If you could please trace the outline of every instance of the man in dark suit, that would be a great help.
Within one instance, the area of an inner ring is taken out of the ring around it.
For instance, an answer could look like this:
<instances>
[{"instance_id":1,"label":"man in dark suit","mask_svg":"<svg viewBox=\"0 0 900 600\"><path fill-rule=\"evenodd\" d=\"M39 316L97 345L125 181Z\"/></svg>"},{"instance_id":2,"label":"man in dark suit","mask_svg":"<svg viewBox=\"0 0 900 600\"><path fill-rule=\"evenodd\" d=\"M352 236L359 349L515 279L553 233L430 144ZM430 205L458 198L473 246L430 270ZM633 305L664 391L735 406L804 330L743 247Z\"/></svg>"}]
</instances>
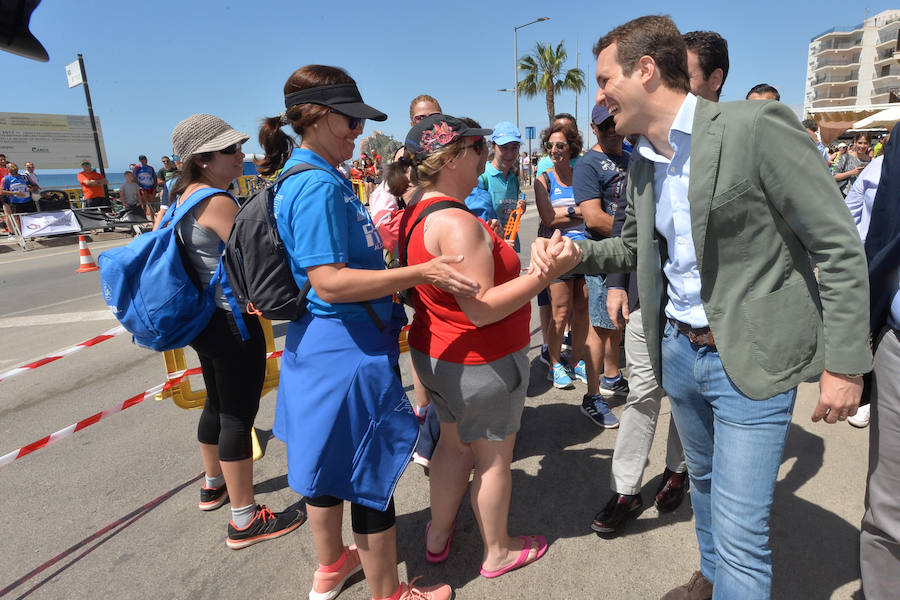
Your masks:
<instances>
[{"instance_id":1,"label":"man in dark suit","mask_svg":"<svg viewBox=\"0 0 900 600\"><path fill-rule=\"evenodd\" d=\"M771 595L771 555L768 545L771 502L799 382L820 376L820 399L811 419L833 423L854 414L860 397L862 373L871 369L872 359L867 343L865 259L858 235L831 177L823 170L815 147L790 108L776 101L712 103L691 94L682 34L668 17L648 15L615 28L596 43L597 103L606 105L620 135L640 134L628 176L626 220L621 238L579 242L584 254L578 273L636 270L648 350L656 378L668 393L690 475L701 567L688 583L667 593L666 600L715 598L764 599ZM532 249L532 263L542 269L547 254L555 252L552 242L537 240Z\"/></svg>"},{"instance_id":2,"label":"man in dark suit","mask_svg":"<svg viewBox=\"0 0 900 600\"><path fill-rule=\"evenodd\" d=\"M869 266L871 331L876 342L870 424L869 463L865 508L860 537L860 563L864 593L869 600L895 598L900 588L900 490L900 434L900 349L900 234L900 124L894 126L890 140L885 148L880 182L872 206L865 246Z\"/></svg>"}]
</instances>

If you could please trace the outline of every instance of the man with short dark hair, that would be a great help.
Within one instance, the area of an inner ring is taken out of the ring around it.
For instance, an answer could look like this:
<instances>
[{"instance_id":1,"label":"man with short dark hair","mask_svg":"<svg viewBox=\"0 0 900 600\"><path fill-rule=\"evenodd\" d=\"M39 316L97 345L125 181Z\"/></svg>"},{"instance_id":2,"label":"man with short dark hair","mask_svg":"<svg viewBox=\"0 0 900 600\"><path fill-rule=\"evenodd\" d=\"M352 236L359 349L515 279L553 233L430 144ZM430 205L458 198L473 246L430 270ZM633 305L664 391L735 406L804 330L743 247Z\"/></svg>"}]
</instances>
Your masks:
<instances>
[{"instance_id":1,"label":"man with short dark hair","mask_svg":"<svg viewBox=\"0 0 900 600\"><path fill-rule=\"evenodd\" d=\"M780 94L776 88L766 83L762 83L755 86L749 90L746 96L745 100L773 100L780 101Z\"/></svg>"},{"instance_id":2,"label":"man with short dark hair","mask_svg":"<svg viewBox=\"0 0 900 600\"><path fill-rule=\"evenodd\" d=\"M701 566L688 583L667 593L664 600L721 598L764 599L771 597L771 553L768 546L771 503L799 383L819 375L820 397L811 419L833 423L855 413L860 396L862 373L871 369L872 357L868 344L865 260L855 227L830 176L816 164L816 152L791 109L779 102L716 104L691 94L684 41L670 18L648 15L615 28L596 44L597 103L608 107L620 135L641 134L628 172L626 218L620 238L578 242L585 254L576 272L588 273L637 270L648 353L658 382L667 391L689 469ZM559 249L551 240L537 239L532 246L532 265L541 269Z\"/></svg>"},{"instance_id":3,"label":"man with short dark hair","mask_svg":"<svg viewBox=\"0 0 900 600\"><path fill-rule=\"evenodd\" d=\"M729 70L728 46L726 40L717 33L712 31L694 31L683 34L683 38L687 49L687 62L689 78L692 92L696 95L712 101L718 101Z\"/></svg>"},{"instance_id":4,"label":"man with short dark hair","mask_svg":"<svg viewBox=\"0 0 900 600\"><path fill-rule=\"evenodd\" d=\"M641 513L643 502L640 493L643 474L652 444L664 391L657 383L649 358L636 287L636 277L632 274L608 274L607 312L614 323L619 324L623 318L628 321L625 330L625 349L630 388L620 421L620 431L616 442L611 469L613 495L591 524L593 530L606 535L616 534L626 522ZM717 102L729 68L727 43L719 34L711 31L695 31L684 34L689 78L692 93L712 102ZM674 421L670 419L666 447L666 465L654 497L654 504L660 512L674 511L682 502L689 485L681 442ZM612 235L620 235L624 214L624 210L617 213Z\"/></svg>"}]
</instances>

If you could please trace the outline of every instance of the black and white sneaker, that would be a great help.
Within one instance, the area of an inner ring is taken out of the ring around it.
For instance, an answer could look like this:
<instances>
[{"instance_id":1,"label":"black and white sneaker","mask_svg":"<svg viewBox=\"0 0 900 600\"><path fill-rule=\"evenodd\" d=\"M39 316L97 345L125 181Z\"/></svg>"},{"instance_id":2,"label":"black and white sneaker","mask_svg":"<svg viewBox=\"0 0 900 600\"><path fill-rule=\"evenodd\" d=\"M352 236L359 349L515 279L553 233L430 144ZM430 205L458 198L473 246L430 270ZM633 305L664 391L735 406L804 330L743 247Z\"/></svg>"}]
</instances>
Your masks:
<instances>
[{"instance_id":1,"label":"black and white sneaker","mask_svg":"<svg viewBox=\"0 0 900 600\"><path fill-rule=\"evenodd\" d=\"M274 513L265 506L257 506L256 514L250 524L243 529L239 529L234 526L233 522L229 522L226 544L229 548L240 549L267 540L274 539L291 532L300 526L306 519L305 513L298 509L290 510L279 513Z\"/></svg>"},{"instance_id":2,"label":"black and white sneaker","mask_svg":"<svg viewBox=\"0 0 900 600\"><path fill-rule=\"evenodd\" d=\"M223 483L219 488L208 488L204 485L201 489L199 508L204 511L210 511L220 508L228 499L227 485Z\"/></svg>"},{"instance_id":3,"label":"black and white sneaker","mask_svg":"<svg viewBox=\"0 0 900 600\"><path fill-rule=\"evenodd\" d=\"M599 389L600 394L606 397L623 396L627 396L629 392L628 380L621 376L617 381L611 384L605 383L601 377Z\"/></svg>"},{"instance_id":4,"label":"black and white sneaker","mask_svg":"<svg viewBox=\"0 0 900 600\"><path fill-rule=\"evenodd\" d=\"M607 403L601 395L592 396L588 394L584 395L581 407L581 412L591 420L596 425L605 428L616 428L620 425L617 417L612 413Z\"/></svg>"}]
</instances>

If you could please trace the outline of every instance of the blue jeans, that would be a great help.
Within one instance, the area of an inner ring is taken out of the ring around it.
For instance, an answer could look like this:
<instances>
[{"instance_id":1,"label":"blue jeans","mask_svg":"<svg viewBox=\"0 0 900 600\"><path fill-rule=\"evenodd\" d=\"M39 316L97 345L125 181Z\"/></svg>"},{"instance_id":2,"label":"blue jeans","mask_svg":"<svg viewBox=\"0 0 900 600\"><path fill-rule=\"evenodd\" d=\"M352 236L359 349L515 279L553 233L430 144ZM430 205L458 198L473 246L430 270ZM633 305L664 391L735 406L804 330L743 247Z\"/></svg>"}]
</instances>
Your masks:
<instances>
[{"instance_id":1,"label":"blue jeans","mask_svg":"<svg viewBox=\"0 0 900 600\"><path fill-rule=\"evenodd\" d=\"M730 380L715 349L693 344L671 324L667 324L662 341L663 386L669 395L672 411L682 442L692 487L691 497L701 558L701 569L705 577L714 584L714 599L770 599L772 571L769 544L769 520L775 485L795 401L796 388L765 400L753 400L742 394Z\"/></svg>"}]
</instances>

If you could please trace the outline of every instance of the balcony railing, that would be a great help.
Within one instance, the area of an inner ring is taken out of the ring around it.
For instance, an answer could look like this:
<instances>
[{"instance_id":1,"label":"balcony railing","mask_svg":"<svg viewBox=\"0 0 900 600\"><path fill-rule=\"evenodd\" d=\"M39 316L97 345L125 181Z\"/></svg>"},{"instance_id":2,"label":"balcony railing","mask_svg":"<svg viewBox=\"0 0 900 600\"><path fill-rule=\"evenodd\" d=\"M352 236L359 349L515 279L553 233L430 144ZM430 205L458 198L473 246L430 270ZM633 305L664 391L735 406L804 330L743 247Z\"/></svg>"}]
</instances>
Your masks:
<instances>
[{"instance_id":1,"label":"balcony railing","mask_svg":"<svg viewBox=\"0 0 900 600\"><path fill-rule=\"evenodd\" d=\"M811 38L810 42L812 42L819 38L832 33L849 33L863 28L864 23L860 23L853 26L836 26L829 29Z\"/></svg>"},{"instance_id":2,"label":"balcony railing","mask_svg":"<svg viewBox=\"0 0 900 600\"><path fill-rule=\"evenodd\" d=\"M858 74L854 72L850 75L846 77L821 77L813 81L812 84L814 86L825 84L837 84L850 82L854 82L858 80Z\"/></svg>"},{"instance_id":3,"label":"balcony railing","mask_svg":"<svg viewBox=\"0 0 900 600\"><path fill-rule=\"evenodd\" d=\"M886 73L880 73L873 77L873 80L876 81L883 78L893 77L900 76L900 68L892 68Z\"/></svg>"},{"instance_id":4,"label":"balcony railing","mask_svg":"<svg viewBox=\"0 0 900 600\"><path fill-rule=\"evenodd\" d=\"M892 92L896 92L900 93L900 86L892 85L888 86L883 86L875 88L872 93L872 96L878 96Z\"/></svg>"},{"instance_id":5,"label":"balcony railing","mask_svg":"<svg viewBox=\"0 0 900 600\"><path fill-rule=\"evenodd\" d=\"M819 52L831 50L843 50L858 47L862 45L862 41L860 37L859 39L858 39L847 42L833 42L825 44L820 44L819 48Z\"/></svg>"},{"instance_id":6,"label":"balcony railing","mask_svg":"<svg viewBox=\"0 0 900 600\"><path fill-rule=\"evenodd\" d=\"M853 65L859 63L859 55L855 55L849 58L835 58L823 59L816 61L815 70L827 67L836 67Z\"/></svg>"}]
</instances>

